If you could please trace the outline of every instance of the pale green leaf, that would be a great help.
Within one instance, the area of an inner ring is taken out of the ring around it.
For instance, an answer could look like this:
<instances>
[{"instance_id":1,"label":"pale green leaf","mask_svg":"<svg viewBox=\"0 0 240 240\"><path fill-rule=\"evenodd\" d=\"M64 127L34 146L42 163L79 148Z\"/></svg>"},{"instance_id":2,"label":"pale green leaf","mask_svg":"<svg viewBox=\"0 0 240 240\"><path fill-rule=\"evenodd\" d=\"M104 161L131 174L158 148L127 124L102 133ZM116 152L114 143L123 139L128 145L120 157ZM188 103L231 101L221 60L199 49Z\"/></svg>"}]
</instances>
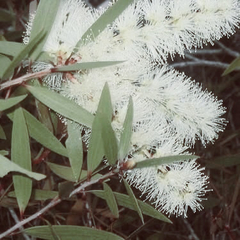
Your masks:
<instances>
[{"instance_id":1,"label":"pale green leaf","mask_svg":"<svg viewBox=\"0 0 240 240\"><path fill-rule=\"evenodd\" d=\"M39 57L39 56L42 51L44 45L50 32L57 13L60 2L59 0L50 0L52 1L46 0L41 0L38 6L36 14L34 18L34 19L31 31L30 40L29 44L31 44L31 43L40 32L44 32L47 33L44 37L43 41L40 42L34 50L31 56L32 61L33 61Z\"/></svg>"},{"instance_id":2,"label":"pale green leaf","mask_svg":"<svg viewBox=\"0 0 240 240\"><path fill-rule=\"evenodd\" d=\"M0 9L0 22L9 22L14 19L14 14L11 12L5 9L1 8Z\"/></svg>"},{"instance_id":3,"label":"pale green leaf","mask_svg":"<svg viewBox=\"0 0 240 240\"><path fill-rule=\"evenodd\" d=\"M11 63L11 61L7 56L0 54L0 78L4 77L3 76L3 72L4 73Z\"/></svg>"},{"instance_id":4,"label":"pale green leaf","mask_svg":"<svg viewBox=\"0 0 240 240\"><path fill-rule=\"evenodd\" d=\"M128 194L132 203L132 206L134 206L134 209L138 214L143 224L144 224L144 221L141 209L139 206L138 202L131 188L125 179L123 179L124 184Z\"/></svg>"},{"instance_id":5,"label":"pale green leaf","mask_svg":"<svg viewBox=\"0 0 240 240\"><path fill-rule=\"evenodd\" d=\"M40 101L47 106L63 116L76 122L91 128L94 117L92 114L78 105L73 101L68 99L57 93L47 89L48 88L40 87L26 86L30 93Z\"/></svg>"},{"instance_id":6,"label":"pale green leaf","mask_svg":"<svg viewBox=\"0 0 240 240\"><path fill-rule=\"evenodd\" d=\"M75 182L76 180L73 174L72 169L71 167L63 166L58 164L47 162L48 167L52 170L51 171L60 177L68 181Z\"/></svg>"},{"instance_id":7,"label":"pale green leaf","mask_svg":"<svg viewBox=\"0 0 240 240\"><path fill-rule=\"evenodd\" d=\"M117 205L115 197L112 190L111 189L106 183L103 183L104 190L106 198L105 199L108 205L110 210L115 217L118 218L119 218L118 206Z\"/></svg>"},{"instance_id":8,"label":"pale green leaf","mask_svg":"<svg viewBox=\"0 0 240 240\"><path fill-rule=\"evenodd\" d=\"M112 128L110 120L103 116L99 118L100 124L102 127L102 132L101 132L105 155L110 165L112 165L116 163L118 156L118 143L114 132Z\"/></svg>"},{"instance_id":9,"label":"pale green leaf","mask_svg":"<svg viewBox=\"0 0 240 240\"><path fill-rule=\"evenodd\" d=\"M80 177L81 170L83 161L83 152L81 136L81 130L80 130L78 125L69 121L68 122L67 127L68 133L68 137L66 141L66 147L67 149L70 162L70 163L74 177L75 177L75 181L78 181Z\"/></svg>"},{"instance_id":10,"label":"pale green leaf","mask_svg":"<svg viewBox=\"0 0 240 240\"><path fill-rule=\"evenodd\" d=\"M29 133L30 136L38 142L40 143L47 148L59 154L64 156L68 156L67 150L66 149L61 143L53 134L53 133L49 131L46 127L33 116L27 111L25 110L23 110L27 125Z\"/></svg>"},{"instance_id":11,"label":"pale green leaf","mask_svg":"<svg viewBox=\"0 0 240 240\"><path fill-rule=\"evenodd\" d=\"M199 156L193 155L172 155L174 156L169 156L158 158L147 159L142 161L137 162L135 166L135 168L140 168L151 167L160 165L165 164L170 164L176 161L180 161L196 159L200 157Z\"/></svg>"},{"instance_id":12,"label":"pale green leaf","mask_svg":"<svg viewBox=\"0 0 240 240\"><path fill-rule=\"evenodd\" d=\"M24 116L22 108L18 107L14 112L13 122L12 137L12 142L11 157L12 161L28 171L32 170L31 156L29 139L27 127ZM13 178L14 187L16 194L17 200L21 214L23 213L27 205L31 195L32 187L32 180L25 176L18 175L14 175Z\"/></svg>"},{"instance_id":13,"label":"pale green leaf","mask_svg":"<svg viewBox=\"0 0 240 240\"><path fill-rule=\"evenodd\" d=\"M85 42L94 41L97 36L109 25L113 23L113 22L129 5L135 1L133 0L119 0L116 2L103 13L89 28L83 35L81 39L77 44L75 49L77 50L79 46L85 43Z\"/></svg>"},{"instance_id":14,"label":"pale green leaf","mask_svg":"<svg viewBox=\"0 0 240 240\"><path fill-rule=\"evenodd\" d=\"M15 42L7 41L0 41L0 53L6 55L10 56L15 57L26 47L24 44Z\"/></svg>"},{"instance_id":15,"label":"pale green leaf","mask_svg":"<svg viewBox=\"0 0 240 240\"><path fill-rule=\"evenodd\" d=\"M119 159L121 160L125 158L129 151L131 139L132 133L133 112L133 102L131 96L129 100L128 108L124 123L123 128L123 130L121 134L119 146Z\"/></svg>"},{"instance_id":16,"label":"pale green leaf","mask_svg":"<svg viewBox=\"0 0 240 240\"><path fill-rule=\"evenodd\" d=\"M236 58L225 70L222 75L223 76L225 76L233 71L237 69L239 70L240 68L240 56Z\"/></svg>"},{"instance_id":17,"label":"pale green leaf","mask_svg":"<svg viewBox=\"0 0 240 240\"><path fill-rule=\"evenodd\" d=\"M6 140L6 135L1 125L0 126L0 139Z\"/></svg>"},{"instance_id":18,"label":"pale green leaf","mask_svg":"<svg viewBox=\"0 0 240 240\"><path fill-rule=\"evenodd\" d=\"M124 240L121 237L112 233L101 230L96 229L87 227L73 226L69 225L67 226L53 225L51 226L41 226L28 228L24 230L25 233L34 237L41 238L39 239L53 240L57 239L66 240L119 240ZM55 236L52 236L54 232Z\"/></svg>"},{"instance_id":19,"label":"pale green leaf","mask_svg":"<svg viewBox=\"0 0 240 240\"><path fill-rule=\"evenodd\" d=\"M27 96L27 94L25 95L23 95L15 97L9 98L5 100L6 99L0 99L0 111L3 111L10 108L24 100Z\"/></svg>"},{"instance_id":20,"label":"pale green leaf","mask_svg":"<svg viewBox=\"0 0 240 240\"><path fill-rule=\"evenodd\" d=\"M0 154L0 177L4 177L6 175L10 172L15 172L23 174L29 177L39 181L40 180L44 179L46 176L42 174L32 172L25 169L14 163L7 158Z\"/></svg>"},{"instance_id":21,"label":"pale green leaf","mask_svg":"<svg viewBox=\"0 0 240 240\"><path fill-rule=\"evenodd\" d=\"M4 150L0 150L0 154L4 156L8 155L9 153L9 151Z\"/></svg>"},{"instance_id":22,"label":"pale green leaf","mask_svg":"<svg viewBox=\"0 0 240 240\"><path fill-rule=\"evenodd\" d=\"M58 196L58 192L56 191L45 190L37 189L33 189L32 192L31 199L33 200L40 201L44 201L46 200L56 198L54 197ZM14 191L13 191L7 194L8 197L14 197L15 199L16 195Z\"/></svg>"},{"instance_id":23,"label":"pale green leaf","mask_svg":"<svg viewBox=\"0 0 240 240\"><path fill-rule=\"evenodd\" d=\"M103 116L107 118L107 119L111 119L112 117L112 107L110 94L109 89L107 83L106 83L102 91L102 92L98 106L97 112L93 122L91 135L90 136L88 153L87 162L87 167L89 172L93 172L100 163L102 161L104 154L104 148L102 138L102 129L101 122L100 118Z\"/></svg>"},{"instance_id":24,"label":"pale green leaf","mask_svg":"<svg viewBox=\"0 0 240 240\"><path fill-rule=\"evenodd\" d=\"M143 213L144 214L149 216L160 220L168 223L172 223L168 218L161 213L155 209L150 205L146 203L141 201L142 200L137 200L140 208ZM114 192L115 197L117 201L118 205L134 210L135 210L135 206L132 201L130 197L124 194ZM105 199L105 192L101 190L91 190L90 192L99 197L103 199Z\"/></svg>"},{"instance_id":25,"label":"pale green leaf","mask_svg":"<svg viewBox=\"0 0 240 240\"><path fill-rule=\"evenodd\" d=\"M2 78L5 79L9 77L12 73L14 70L20 63L33 49L36 45L40 43L45 35L45 32L41 31L40 31L33 40L26 45L25 46L13 59L11 63L5 71Z\"/></svg>"},{"instance_id":26,"label":"pale green leaf","mask_svg":"<svg viewBox=\"0 0 240 240\"><path fill-rule=\"evenodd\" d=\"M59 72L63 72L67 71L67 72L71 71L75 71L88 69L99 68L106 67L118 64L123 63L123 61L101 61L97 62L87 62L77 63L69 65L54 68L53 72L54 71Z\"/></svg>"}]
</instances>

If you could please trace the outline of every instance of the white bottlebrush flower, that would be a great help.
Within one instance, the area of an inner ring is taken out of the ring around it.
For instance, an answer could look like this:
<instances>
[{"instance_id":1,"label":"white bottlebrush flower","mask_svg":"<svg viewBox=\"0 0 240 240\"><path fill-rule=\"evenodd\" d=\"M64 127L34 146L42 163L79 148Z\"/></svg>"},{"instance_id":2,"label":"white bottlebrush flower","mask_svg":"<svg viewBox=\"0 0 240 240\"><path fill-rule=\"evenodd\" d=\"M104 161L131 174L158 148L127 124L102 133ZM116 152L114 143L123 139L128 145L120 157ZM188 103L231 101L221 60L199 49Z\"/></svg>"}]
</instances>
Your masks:
<instances>
[{"instance_id":1,"label":"white bottlebrush flower","mask_svg":"<svg viewBox=\"0 0 240 240\"><path fill-rule=\"evenodd\" d=\"M199 165L193 160L190 161L178 162L166 165L168 164L158 166L139 169L134 169L129 173L127 178L129 182L139 189L142 193L146 195L146 199L152 200L156 208L160 211L169 214L167 215L173 214L177 216L184 215L182 216L187 217L188 208L191 208L193 212L202 209L201 202L203 199L203 197L207 191L208 177L203 174L203 168L199 168Z\"/></svg>"},{"instance_id":2,"label":"white bottlebrush flower","mask_svg":"<svg viewBox=\"0 0 240 240\"><path fill-rule=\"evenodd\" d=\"M73 73L54 73L46 76L43 80L48 87L57 91L64 96L72 100L95 115L103 87L107 81L110 89L114 111L112 125L119 141L128 105L129 96L133 98L134 108L131 144L128 157L137 162L147 158L166 156L182 154L199 139L204 144L213 141L224 128L225 123L222 116L225 112L221 102L216 99L212 93L202 90L201 86L178 72L168 68L166 61L169 56L173 57L176 53L183 55L185 49L190 49L218 39L225 35L233 34L240 21L240 5L238 0L138 0L128 7L113 23L108 25L94 40L87 40L76 48L76 45L90 26L104 13L105 9L99 9L95 10L86 6L82 0L60 0L59 8L51 31L42 49L53 59L51 63L38 62L33 64L33 71L39 71L48 68L76 63L100 61L124 61L120 64L102 68L90 69ZM132 170L127 176L128 181L147 195L147 199L153 200L158 209L169 214L185 215L189 206L193 211L201 209L200 202L206 190L207 178L194 160L174 163L167 165ZM33 18L28 25L24 42L28 44ZM81 126L84 130L83 140L88 142L90 130Z\"/></svg>"}]
</instances>

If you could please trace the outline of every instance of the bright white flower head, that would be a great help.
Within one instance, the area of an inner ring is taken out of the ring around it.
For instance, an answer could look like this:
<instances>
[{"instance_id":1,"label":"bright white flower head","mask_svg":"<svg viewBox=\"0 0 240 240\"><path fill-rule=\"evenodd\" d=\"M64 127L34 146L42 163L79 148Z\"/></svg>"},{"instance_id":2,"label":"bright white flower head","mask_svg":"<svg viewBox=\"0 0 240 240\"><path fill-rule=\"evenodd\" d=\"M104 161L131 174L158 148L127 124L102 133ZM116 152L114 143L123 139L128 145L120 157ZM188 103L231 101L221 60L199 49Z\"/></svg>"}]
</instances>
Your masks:
<instances>
[{"instance_id":1,"label":"bright white flower head","mask_svg":"<svg viewBox=\"0 0 240 240\"><path fill-rule=\"evenodd\" d=\"M148 158L173 155L182 154L199 139L204 145L209 142L213 142L224 128L225 122L222 116L225 112L221 102L216 99L212 93L202 90L201 86L188 78L183 74L168 68L166 61L169 56L173 57L176 53L183 55L185 49L200 47L225 35L233 34L240 21L240 4L238 0L138 0L131 5L111 24L92 41L87 41L76 49L76 45L89 27L104 13L105 9L95 10L87 6L80 0L61 0L54 24L43 49L52 57L52 63L46 63L38 62L33 65L33 70L37 71L57 66L72 64L78 62L109 61L123 61L123 63L109 67L91 69L69 74L53 73L44 78L46 85L93 113L96 111L103 86L107 82L110 89L114 111L112 125L118 139L122 130L129 99L131 95L134 105L133 130L129 158L138 161ZM185 215L189 206L193 211L201 209L200 203L202 197L206 191L207 177L203 175L202 170L194 161L186 161L161 166L132 170L127 176L128 181L137 187L153 201L158 209L169 214ZM28 25L24 42L28 43L33 17ZM83 138L87 142L91 131L83 127L85 132ZM71 55L74 49L75 53Z\"/></svg>"}]
</instances>

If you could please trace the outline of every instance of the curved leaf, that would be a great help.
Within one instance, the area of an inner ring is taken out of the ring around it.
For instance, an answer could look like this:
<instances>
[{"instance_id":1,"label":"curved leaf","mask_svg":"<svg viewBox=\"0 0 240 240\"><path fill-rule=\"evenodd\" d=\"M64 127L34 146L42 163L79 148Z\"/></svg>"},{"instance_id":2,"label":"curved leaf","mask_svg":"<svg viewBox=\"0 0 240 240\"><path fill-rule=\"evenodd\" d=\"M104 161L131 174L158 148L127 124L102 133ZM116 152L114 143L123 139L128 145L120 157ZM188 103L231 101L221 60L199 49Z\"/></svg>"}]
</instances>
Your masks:
<instances>
[{"instance_id":1,"label":"curved leaf","mask_svg":"<svg viewBox=\"0 0 240 240\"><path fill-rule=\"evenodd\" d=\"M41 180L45 178L46 177L45 175L33 172L27 170L14 163L7 158L0 154L0 177L4 177L6 175L10 172L16 172L21 173L28 176L28 177L32 178L36 180Z\"/></svg>"},{"instance_id":2,"label":"curved leaf","mask_svg":"<svg viewBox=\"0 0 240 240\"><path fill-rule=\"evenodd\" d=\"M135 168L142 168L156 166L164 164L169 164L173 162L178 161L190 160L199 158L199 156L193 155L176 155L172 156L168 156L159 158L145 159L147 160L140 161L136 163Z\"/></svg>"},{"instance_id":3,"label":"curved leaf","mask_svg":"<svg viewBox=\"0 0 240 240\"><path fill-rule=\"evenodd\" d=\"M52 226L41 226L28 228L24 230L25 233L34 237L35 237L48 240L52 240L56 238L58 239L65 240L80 240L78 239L85 240L95 239L98 240L124 240L121 237L112 233L100 230L87 227L71 226L72 225L64 226L54 225ZM53 236L53 232L54 234L56 236Z\"/></svg>"},{"instance_id":4,"label":"curved leaf","mask_svg":"<svg viewBox=\"0 0 240 240\"><path fill-rule=\"evenodd\" d=\"M27 97L27 94L19 96L6 99L7 100L0 99L0 111L3 111L12 107L22 101Z\"/></svg>"},{"instance_id":5,"label":"curved leaf","mask_svg":"<svg viewBox=\"0 0 240 240\"><path fill-rule=\"evenodd\" d=\"M58 113L65 117L88 127L91 127L94 118L92 114L78 105L73 101L68 99L57 93L49 90L47 88L41 87L35 87L27 85L26 87L33 96L35 97L44 104Z\"/></svg>"},{"instance_id":6,"label":"curved leaf","mask_svg":"<svg viewBox=\"0 0 240 240\"><path fill-rule=\"evenodd\" d=\"M168 218L158 211L148 204L139 200L137 200L139 206L142 212L147 215L160 220L168 223L172 223ZM118 205L134 210L135 210L135 207L130 197L124 194L114 192L115 197L117 201ZM105 199L105 192L101 190L91 190L90 192L99 197L103 199Z\"/></svg>"}]
</instances>

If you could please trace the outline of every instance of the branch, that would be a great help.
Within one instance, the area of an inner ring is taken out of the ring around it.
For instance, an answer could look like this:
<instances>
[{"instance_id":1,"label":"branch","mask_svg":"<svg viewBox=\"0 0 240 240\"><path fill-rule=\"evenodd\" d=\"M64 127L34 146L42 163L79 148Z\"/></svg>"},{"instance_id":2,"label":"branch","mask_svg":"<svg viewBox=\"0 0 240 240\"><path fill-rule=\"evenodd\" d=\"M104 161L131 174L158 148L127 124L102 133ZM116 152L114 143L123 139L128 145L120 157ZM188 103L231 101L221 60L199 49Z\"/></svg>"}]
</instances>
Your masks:
<instances>
[{"instance_id":1,"label":"branch","mask_svg":"<svg viewBox=\"0 0 240 240\"><path fill-rule=\"evenodd\" d=\"M0 239L2 239L7 236L9 235L16 230L22 228L22 226L37 218L47 211L61 202L62 200L57 196L47 205L43 208L34 214L27 218L19 222L15 225L6 231L1 234L0 235ZM77 188L70 193L69 198L74 195L82 191L86 188L96 183L104 181L106 179L119 173L119 169L117 168L113 170L112 170L104 175L96 179L85 182Z\"/></svg>"},{"instance_id":2,"label":"branch","mask_svg":"<svg viewBox=\"0 0 240 240\"><path fill-rule=\"evenodd\" d=\"M205 66L214 67L218 68L225 69L229 66L229 64L215 61L201 60L197 60L199 61L191 61L181 62L170 64L170 66L175 68L176 67L183 68L181 67L198 66Z\"/></svg>"},{"instance_id":3,"label":"branch","mask_svg":"<svg viewBox=\"0 0 240 240\"><path fill-rule=\"evenodd\" d=\"M50 69L45 69L45 70L38 72L27 74L18 78L14 79L10 81L8 81L0 85L0 91L4 89L12 86L21 84L26 81L36 78L39 78L47 75L51 73L53 71Z\"/></svg>"}]
</instances>

